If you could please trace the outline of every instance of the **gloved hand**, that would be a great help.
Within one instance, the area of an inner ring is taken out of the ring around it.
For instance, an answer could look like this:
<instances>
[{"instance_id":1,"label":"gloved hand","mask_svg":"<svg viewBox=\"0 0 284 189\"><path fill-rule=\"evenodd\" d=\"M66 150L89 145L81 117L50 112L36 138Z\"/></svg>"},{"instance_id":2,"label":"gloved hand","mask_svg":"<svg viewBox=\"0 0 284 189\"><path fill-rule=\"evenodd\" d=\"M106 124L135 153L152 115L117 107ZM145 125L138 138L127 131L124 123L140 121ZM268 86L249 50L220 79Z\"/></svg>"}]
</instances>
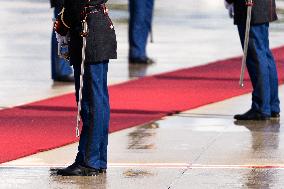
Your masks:
<instances>
[{"instance_id":1,"label":"gloved hand","mask_svg":"<svg viewBox=\"0 0 284 189\"><path fill-rule=\"evenodd\" d=\"M68 32L69 29L64 25L61 19L61 15L58 15L58 16L55 22L54 23L54 29L56 32L57 33L61 35L62 36L66 36Z\"/></svg>"},{"instance_id":2,"label":"gloved hand","mask_svg":"<svg viewBox=\"0 0 284 189\"><path fill-rule=\"evenodd\" d=\"M224 4L226 9L228 9L229 17L232 18L233 18L234 14L234 4L233 3L229 4L226 0L224 0Z\"/></svg>"},{"instance_id":3,"label":"gloved hand","mask_svg":"<svg viewBox=\"0 0 284 189\"><path fill-rule=\"evenodd\" d=\"M63 58L68 61L70 60L70 58L68 44L70 39L69 32L68 32L66 36L63 36L59 34L56 31L56 36L58 43L58 56L61 58Z\"/></svg>"},{"instance_id":4,"label":"gloved hand","mask_svg":"<svg viewBox=\"0 0 284 189\"><path fill-rule=\"evenodd\" d=\"M70 38L68 34L67 34L64 36L60 35L59 33L55 32L56 34L56 38L58 43L61 44L68 44L69 40L69 38Z\"/></svg>"}]
</instances>

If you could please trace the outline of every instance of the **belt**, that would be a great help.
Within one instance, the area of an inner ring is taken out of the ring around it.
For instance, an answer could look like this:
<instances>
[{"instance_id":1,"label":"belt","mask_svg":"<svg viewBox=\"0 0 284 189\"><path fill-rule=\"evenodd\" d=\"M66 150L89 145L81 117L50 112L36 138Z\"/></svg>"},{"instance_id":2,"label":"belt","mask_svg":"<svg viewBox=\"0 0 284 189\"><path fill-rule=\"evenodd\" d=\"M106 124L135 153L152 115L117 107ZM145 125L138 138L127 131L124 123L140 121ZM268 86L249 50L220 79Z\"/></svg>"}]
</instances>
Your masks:
<instances>
[{"instance_id":1,"label":"belt","mask_svg":"<svg viewBox=\"0 0 284 189\"><path fill-rule=\"evenodd\" d=\"M102 12L106 14L108 10L107 9L106 5L104 4L100 4L98 5L87 5L84 9L83 13L86 15L93 14L98 12Z\"/></svg>"}]
</instances>

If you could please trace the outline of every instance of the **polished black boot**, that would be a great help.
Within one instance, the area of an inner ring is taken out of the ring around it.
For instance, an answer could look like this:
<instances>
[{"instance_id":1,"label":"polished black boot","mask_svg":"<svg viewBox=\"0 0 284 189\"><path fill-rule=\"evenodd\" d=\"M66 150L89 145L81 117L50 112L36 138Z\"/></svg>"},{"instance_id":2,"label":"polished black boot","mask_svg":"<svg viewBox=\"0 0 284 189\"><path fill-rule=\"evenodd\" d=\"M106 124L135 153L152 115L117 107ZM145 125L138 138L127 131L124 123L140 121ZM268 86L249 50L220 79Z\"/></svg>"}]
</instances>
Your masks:
<instances>
[{"instance_id":1,"label":"polished black boot","mask_svg":"<svg viewBox=\"0 0 284 189\"><path fill-rule=\"evenodd\" d=\"M266 120L270 119L270 117L266 115L264 115L258 112L251 109L249 111L243 114L238 114L234 116L234 119L239 120Z\"/></svg>"},{"instance_id":2,"label":"polished black boot","mask_svg":"<svg viewBox=\"0 0 284 189\"><path fill-rule=\"evenodd\" d=\"M57 172L58 175L67 176L83 176L84 172L83 174L84 170L84 167L76 163L73 163L73 164L65 168L61 169L60 168Z\"/></svg>"},{"instance_id":3,"label":"polished black boot","mask_svg":"<svg viewBox=\"0 0 284 189\"><path fill-rule=\"evenodd\" d=\"M74 163L66 168L60 169L57 171L57 175L66 176L97 176L99 173L99 169L97 169L80 165L76 163Z\"/></svg>"}]
</instances>

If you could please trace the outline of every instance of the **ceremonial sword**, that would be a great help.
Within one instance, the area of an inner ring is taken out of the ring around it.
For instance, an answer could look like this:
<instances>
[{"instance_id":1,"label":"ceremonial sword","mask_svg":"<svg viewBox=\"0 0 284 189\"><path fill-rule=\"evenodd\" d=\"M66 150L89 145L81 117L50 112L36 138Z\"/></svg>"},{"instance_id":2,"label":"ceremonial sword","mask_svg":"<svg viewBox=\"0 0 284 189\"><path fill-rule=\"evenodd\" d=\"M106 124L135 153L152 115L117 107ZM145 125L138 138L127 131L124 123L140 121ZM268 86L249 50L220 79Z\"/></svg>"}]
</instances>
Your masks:
<instances>
[{"instance_id":1,"label":"ceremonial sword","mask_svg":"<svg viewBox=\"0 0 284 189\"><path fill-rule=\"evenodd\" d=\"M241 72L239 84L242 87L244 87L244 75L246 64L247 55L249 39L250 27L251 21L251 17L253 2L253 0L249 0L246 2L247 8L247 14L246 25L245 36L244 45L242 61Z\"/></svg>"},{"instance_id":2,"label":"ceremonial sword","mask_svg":"<svg viewBox=\"0 0 284 189\"><path fill-rule=\"evenodd\" d=\"M85 54L87 39L86 39L88 32L88 25L86 20L87 16L83 19L82 24L83 30L81 34L83 40L82 53L81 71L80 76L80 86L79 91L78 108L77 112L76 129L76 137L79 137L80 135L80 129L79 131L80 122L81 118L80 115L82 104L82 98L83 80L85 64Z\"/></svg>"}]
</instances>

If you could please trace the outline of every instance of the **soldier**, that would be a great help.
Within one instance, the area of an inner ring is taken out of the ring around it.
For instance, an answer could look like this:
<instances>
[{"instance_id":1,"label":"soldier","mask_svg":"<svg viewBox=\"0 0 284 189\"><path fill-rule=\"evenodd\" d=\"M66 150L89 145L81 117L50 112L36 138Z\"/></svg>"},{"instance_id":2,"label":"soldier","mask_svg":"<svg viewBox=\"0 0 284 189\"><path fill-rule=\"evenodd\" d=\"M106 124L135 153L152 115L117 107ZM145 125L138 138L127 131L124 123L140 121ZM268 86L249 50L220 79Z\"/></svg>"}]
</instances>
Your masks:
<instances>
[{"instance_id":1,"label":"soldier","mask_svg":"<svg viewBox=\"0 0 284 189\"><path fill-rule=\"evenodd\" d=\"M70 62L73 66L75 79L76 99L78 103L79 99L80 78L82 57L82 35L86 36L87 41L85 55L85 71L83 79L82 102L81 116L83 124L79 143L78 152L74 163L66 168L57 171L59 175L66 175L91 176L106 172L107 164L108 127L109 127L110 112L108 91L107 84L107 76L109 59L116 59L117 55L117 45L115 31L107 12L105 4L108 0L66 0L61 14L59 15L54 27L59 34L65 36L69 31L70 35L70 42L69 46L70 52ZM88 33L82 33L82 27L81 23L83 19L87 19Z\"/></svg>"},{"instance_id":2,"label":"soldier","mask_svg":"<svg viewBox=\"0 0 284 189\"><path fill-rule=\"evenodd\" d=\"M275 0L258 0L253 2L251 20L251 27L249 35L249 40L247 58L246 64L253 87L251 109L243 114L235 115L234 118L238 120L266 120L271 118L275 118L279 119L280 115L280 109L279 105L280 103L278 95L278 79L275 61L269 47L269 23L277 20ZM247 4L245 0L226 0L229 5L233 3L234 9L234 22L237 26L242 46L244 47L244 42L246 26Z\"/></svg>"},{"instance_id":3,"label":"soldier","mask_svg":"<svg viewBox=\"0 0 284 189\"><path fill-rule=\"evenodd\" d=\"M72 82L74 81L73 70L69 63L69 62L62 58L59 58L58 55L58 44L56 38L56 36L54 30L52 32L52 39L51 58L51 76L54 81ZM59 13L62 9L64 1L65 0L50 0L51 7L54 8L54 17L56 18Z\"/></svg>"},{"instance_id":4,"label":"soldier","mask_svg":"<svg viewBox=\"0 0 284 189\"><path fill-rule=\"evenodd\" d=\"M129 0L129 10L130 14L129 27L129 63L138 64L151 64L155 62L152 59L147 56L146 51L146 47L148 36L151 31L152 27L152 18L153 14L154 0Z\"/></svg>"}]
</instances>

